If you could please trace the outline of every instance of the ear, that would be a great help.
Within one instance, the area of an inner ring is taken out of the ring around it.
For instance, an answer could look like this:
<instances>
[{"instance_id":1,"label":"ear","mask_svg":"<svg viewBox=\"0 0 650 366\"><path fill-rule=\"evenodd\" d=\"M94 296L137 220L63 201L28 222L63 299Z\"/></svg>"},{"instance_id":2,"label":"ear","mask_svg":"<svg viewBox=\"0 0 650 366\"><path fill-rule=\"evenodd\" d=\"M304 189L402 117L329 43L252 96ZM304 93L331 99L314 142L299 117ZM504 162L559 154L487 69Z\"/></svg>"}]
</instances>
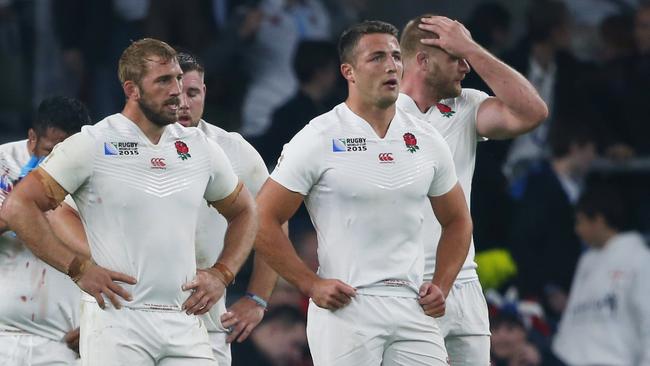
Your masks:
<instances>
[{"instance_id":1,"label":"ear","mask_svg":"<svg viewBox=\"0 0 650 366\"><path fill-rule=\"evenodd\" d=\"M34 143L35 143L37 139L37 135L34 129L33 128L29 128L28 133L28 138L29 142Z\"/></svg>"},{"instance_id":2,"label":"ear","mask_svg":"<svg viewBox=\"0 0 650 366\"><path fill-rule=\"evenodd\" d=\"M128 100L129 99L138 100L140 97L140 89L135 82L128 80L123 85L123 89L125 94Z\"/></svg>"},{"instance_id":3,"label":"ear","mask_svg":"<svg viewBox=\"0 0 650 366\"><path fill-rule=\"evenodd\" d=\"M420 51L416 53L416 60L417 64L420 69L424 69L428 68L428 65L430 61L429 56L426 52Z\"/></svg>"},{"instance_id":4,"label":"ear","mask_svg":"<svg viewBox=\"0 0 650 366\"><path fill-rule=\"evenodd\" d=\"M348 63L344 63L340 65L340 71L342 75L348 82L355 83L354 72L352 65Z\"/></svg>"}]
</instances>

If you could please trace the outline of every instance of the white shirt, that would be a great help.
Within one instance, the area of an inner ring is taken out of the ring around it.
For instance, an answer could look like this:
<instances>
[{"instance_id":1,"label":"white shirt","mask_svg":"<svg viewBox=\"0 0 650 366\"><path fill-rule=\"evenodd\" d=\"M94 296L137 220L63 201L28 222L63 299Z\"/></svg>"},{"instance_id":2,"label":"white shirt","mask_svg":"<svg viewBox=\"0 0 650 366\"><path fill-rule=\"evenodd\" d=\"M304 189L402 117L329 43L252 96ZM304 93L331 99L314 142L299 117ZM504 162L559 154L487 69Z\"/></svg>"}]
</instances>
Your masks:
<instances>
[{"instance_id":1,"label":"white shirt","mask_svg":"<svg viewBox=\"0 0 650 366\"><path fill-rule=\"evenodd\" d=\"M650 251L641 236L633 232L617 234L601 249L590 249L580 258L569 296L568 304L553 343L553 350L563 361L571 365L650 366Z\"/></svg>"},{"instance_id":2,"label":"white shirt","mask_svg":"<svg viewBox=\"0 0 650 366\"><path fill-rule=\"evenodd\" d=\"M223 150L198 129L185 128L177 124L166 126L157 146L153 144L134 123L120 113L106 118L93 126L85 126L80 133L74 135L59 144L41 165L73 198L78 208L88 239L92 256L100 266L136 277L137 285L122 285L132 293L134 300L124 304L134 309L165 310L180 311L182 303L191 295L180 287L194 278L196 273L195 232L199 211L206 203L223 199L233 192L238 181Z\"/></svg>"},{"instance_id":3,"label":"white shirt","mask_svg":"<svg viewBox=\"0 0 650 366\"><path fill-rule=\"evenodd\" d=\"M412 98L401 92L397 101L397 105L409 113L427 122L438 130L448 144L453 156L453 160L460 184L464 192L466 201L469 209L470 205L471 186L475 165L477 142L486 140L479 136L477 130L477 114L480 104L490 96L480 91L472 89L462 89L461 95L455 98L443 100L439 103L445 106L433 106L424 113L420 111ZM434 215L430 205L425 205L424 210L425 218L423 232L423 238L425 238L425 271L424 280L431 281L434 272L436 252L441 233L441 227ZM472 239L468 255L456 280L461 281L477 279L474 243Z\"/></svg>"},{"instance_id":4,"label":"white shirt","mask_svg":"<svg viewBox=\"0 0 650 366\"><path fill-rule=\"evenodd\" d=\"M257 151L243 138L239 134L226 131L218 127L201 120L197 127L210 139L218 144L231 162L234 172L250 191L253 196L257 194L268 177L268 173L265 163ZM196 264L198 268L206 268L214 265L223 249L225 233L227 228L227 220L213 208L203 205L199 213L196 235ZM225 295L217 302L203 318L208 331L223 331L220 325L219 317L225 312Z\"/></svg>"},{"instance_id":5,"label":"white shirt","mask_svg":"<svg viewBox=\"0 0 650 366\"><path fill-rule=\"evenodd\" d=\"M0 236L0 308L0 333L9 332L23 332L48 338L60 342L65 334L78 326L80 290L68 277L39 259L15 237L15 233L11 232ZM21 169L31 158L27 145L27 139L0 145L0 205L17 182Z\"/></svg>"},{"instance_id":6,"label":"white shirt","mask_svg":"<svg viewBox=\"0 0 650 366\"><path fill-rule=\"evenodd\" d=\"M305 202L318 236L318 257L320 266L318 273L321 277L338 279L358 289L358 293L385 296L417 297L423 274L423 246L420 233L424 216L422 205L429 202L428 196L440 196L450 191L457 181L452 159L448 148L440 134L428 125L398 109L384 138L379 138L370 125L342 103L329 112L314 119L285 146L279 163L270 177L286 188L305 196ZM408 147L405 134L413 134L415 145Z\"/></svg>"},{"instance_id":7,"label":"white shirt","mask_svg":"<svg viewBox=\"0 0 650 366\"><path fill-rule=\"evenodd\" d=\"M294 95L298 89L299 85L293 66L293 61L298 44L302 41L327 40L331 38L330 16L320 0L304 0L288 6L286 0L261 0L259 6L264 14L247 59L248 69L253 71L242 106L242 133L246 136L260 136L269 128L274 110L280 107Z\"/></svg>"}]
</instances>

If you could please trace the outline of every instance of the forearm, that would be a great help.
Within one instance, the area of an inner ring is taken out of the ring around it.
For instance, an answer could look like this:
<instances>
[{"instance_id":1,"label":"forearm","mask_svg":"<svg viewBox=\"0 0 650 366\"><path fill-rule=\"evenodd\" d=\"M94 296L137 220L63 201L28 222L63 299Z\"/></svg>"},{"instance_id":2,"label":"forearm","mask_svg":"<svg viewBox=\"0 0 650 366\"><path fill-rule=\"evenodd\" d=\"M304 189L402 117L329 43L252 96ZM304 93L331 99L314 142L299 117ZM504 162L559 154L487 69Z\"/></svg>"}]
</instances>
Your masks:
<instances>
[{"instance_id":1,"label":"forearm","mask_svg":"<svg viewBox=\"0 0 650 366\"><path fill-rule=\"evenodd\" d=\"M247 289L250 293L257 295L268 301L270 298L278 278L278 274L263 260L259 254L255 253L252 276ZM282 225L283 232L288 238L288 222Z\"/></svg>"},{"instance_id":2,"label":"forearm","mask_svg":"<svg viewBox=\"0 0 650 366\"><path fill-rule=\"evenodd\" d=\"M467 57L468 61L477 73L486 83L494 93L496 97L507 107L509 111L515 117L516 125L511 127L517 131L511 131L520 134L533 129L539 125L546 117L548 113L546 105L532 84L521 74L497 58L478 45Z\"/></svg>"},{"instance_id":3,"label":"forearm","mask_svg":"<svg viewBox=\"0 0 650 366\"><path fill-rule=\"evenodd\" d=\"M300 258L297 254L287 235L283 231L280 223L271 219L266 219L262 218L261 227L256 239L255 244L256 253L260 254L265 262L282 277L295 286L304 294L308 297L314 282L319 278Z\"/></svg>"},{"instance_id":4,"label":"forearm","mask_svg":"<svg viewBox=\"0 0 650 366\"><path fill-rule=\"evenodd\" d=\"M462 220L456 220L442 228L442 233L438 245L436 256L436 265L432 282L440 288L446 296L449 294L450 289L457 277L468 254L471 238L472 227L470 222Z\"/></svg>"},{"instance_id":5,"label":"forearm","mask_svg":"<svg viewBox=\"0 0 650 366\"><path fill-rule=\"evenodd\" d=\"M64 245L56 236L52 230L44 214L34 202L30 202L19 197L12 197L6 200L2 208L0 216L17 235L26 246L38 257L58 270L67 274L71 263L76 256L73 252Z\"/></svg>"},{"instance_id":6,"label":"forearm","mask_svg":"<svg viewBox=\"0 0 650 366\"><path fill-rule=\"evenodd\" d=\"M278 274L256 253L254 257L254 262L252 275L248 286L247 291L260 297L267 301L269 300L278 279Z\"/></svg>"},{"instance_id":7,"label":"forearm","mask_svg":"<svg viewBox=\"0 0 650 366\"><path fill-rule=\"evenodd\" d=\"M258 227L255 209L251 206L230 220L225 234L223 250L217 261L225 265L235 274L237 273L250 254Z\"/></svg>"},{"instance_id":8,"label":"forearm","mask_svg":"<svg viewBox=\"0 0 650 366\"><path fill-rule=\"evenodd\" d=\"M55 235L71 250L80 257L87 258L91 257L90 249L82 222L76 211L64 203L54 210L49 212L46 217Z\"/></svg>"}]
</instances>

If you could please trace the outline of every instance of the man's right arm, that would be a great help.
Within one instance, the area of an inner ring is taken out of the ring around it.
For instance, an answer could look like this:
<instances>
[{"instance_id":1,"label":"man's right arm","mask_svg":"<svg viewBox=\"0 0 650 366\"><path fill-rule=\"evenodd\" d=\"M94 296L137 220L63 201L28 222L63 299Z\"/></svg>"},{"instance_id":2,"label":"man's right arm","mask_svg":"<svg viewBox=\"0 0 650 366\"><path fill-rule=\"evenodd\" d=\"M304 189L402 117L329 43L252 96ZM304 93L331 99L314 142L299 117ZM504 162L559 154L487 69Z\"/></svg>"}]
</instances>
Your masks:
<instances>
[{"instance_id":1,"label":"man's right arm","mask_svg":"<svg viewBox=\"0 0 650 366\"><path fill-rule=\"evenodd\" d=\"M281 276L294 285L304 294L310 297L320 307L328 309L337 309L345 306L356 293L354 288L338 280L330 279L321 279L300 259L289 239L282 229L282 225L287 222L289 218L293 216L303 200L302 195L289 190L272 179L268 179L257 198L260 221L260 228L255 243L256 252Z\"/></svg>"},{"instance_id":2,"label":"man's right arm","mask_svg":"<svg viewBox=\"0 0 650 366\"><path fill-rule=\"evenodd\" d=\"M51 227L55 235L70 249L76 254L84 258L91 258L90 250L85 231L78 212L66 202L62 202L57 208L49 212L46 216Z\"/></svg>"},{"instance_id":3,"label":"man's right arm","mask_svg":"<svg viewBox=\"0 0 650 366\"><path fill-rule=\"evenodd\" d=\"M56 237L45 216L44 212L57 207L67 193L44 169L38 168L23 179L14 189L4 203L0 213L0 219L4 220L30 250L38 257L58 270L69 275L77 284L83 290L96 298L101 308L105 307L102 293L109 297L114 305L119 308L121 306L117 296L130 300L131 295L113 281L115 280L135 284L135 278L99 267L92 260L78 256Z\"/></svg>"}]
</instances>

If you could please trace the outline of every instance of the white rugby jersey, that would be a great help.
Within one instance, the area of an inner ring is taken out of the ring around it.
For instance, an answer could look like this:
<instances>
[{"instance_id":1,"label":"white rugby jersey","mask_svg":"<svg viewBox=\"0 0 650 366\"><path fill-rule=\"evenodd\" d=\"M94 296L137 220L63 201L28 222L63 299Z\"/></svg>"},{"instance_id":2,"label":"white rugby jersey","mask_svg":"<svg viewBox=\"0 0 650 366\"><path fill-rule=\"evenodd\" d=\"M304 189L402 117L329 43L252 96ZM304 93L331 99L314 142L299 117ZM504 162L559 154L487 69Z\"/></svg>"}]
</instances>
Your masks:
<instances>
[{"instance_id":1,"label":"white rugby jersey","mask_svg":"<svg viewBox=\"0 0 650 366\"><path fill-rule=\"evenodd\" d=\"M222 148L232 165L234 172L250 191L253 196L257 194L268 177L268 173L265 163L257 151L238 133L228 132L218 127L201 120L196 128L204 132L208 138L214 141ZM206 268L214 265L223 249L225 233L227 228L227 221L212 206L203 206L199 213L196 235L196 263L198 268ZM225 311L225 295L210 310L203 318L208 331L224 331L216 324L220 324L219 318Z\"/></svg>"},{"instance_id":2,"label":"white rugby jersey","mask_svg":"<svg viewBox=\"0 0 650 366\"><path fill-rule=\"evenodd\" d=\"M78 326L80 290L68 277L39 259L10 232L0 236L0 295L0 332L24 332L60 341L67 332ZM0 145L0 205L17 182L21 169L31 159L26 140Z\"/></svg>"},{"instance_id":3,"label":"white rugby jersey","mask_svg":"<svg viewBox=\"0 0 650 366\"><path fill-rule=\"evenodd\" d=\"M135 309L166 310L179 311L190 293L181 291L181 286L194 278L196 273L195 232L199 211L209 201L219 201L234 191L238 181L226 156L220 147L196 128L185 128L177 124L166 126L158 144L154 145L133 122L121 114L113 114L95 125L83 127L81 132L61 142L41 165L73 198L79 210L93 258L100 266L133 276L139 281L136 285L122 285L133 294L133 301L123 304Z\"/></svg>"},{"instance_id":4,"label":"white rugby jersey","mask_svg":"<svg viewBox=\"0 0 650 366\"><path fill-rule=\"evenodd\" d=\"M457 182L450 151L440 134L428 125L398 109L384 138L379 138L371 126L342 103L329 112L314 119L285 146L279 162L271 178L288 189L306 196L305 202L318 236L319 276L338 279L358 289L359 293L390 296L417 297L423 274L423 246L421 238L421 227L425 219L421 204L430 202L427 196L438 196L449 192Z\"/></svg>"},{"instance_id":5,"label":"white rugby jersey","mask_svg":"<svg viewBox=\"0 0 650 366\"><path fill-rule=\"evenodd\" d=\"M625 232L617 235L610 239L603 249L590 249L580 258L570 291L568 303L553 342L553 351L567 364L578 366L582 365L645 366L650 365L650 251L641 236L634 232Z\"/></svg>"},{"instance_id":6,"label":"white rugby jersey","mask_svg":"<svg viewBox=\"0 0 650 366\"><path fill-rule=\"evenodd\" d=\"M448 144L453 156L454 163L460 184L464 192L468 208L470 207L471 186L475 165L477 142L484 140L477 132L476 121L478 108L483 101L489 97L486 93L472 89L463 89L459 97L443 100L435 106L433 106L425 113L420 112L412 98L400 92L396 105L409 113L429 123L440 132ZM436 252L441 233L441 228L429 204L423 208L425 212L425 225L423 229L423 237L426 241L425 250L425 280L431 280L434 272ZM474 261L475 251L473 238L468 255L457 278L458 281L477 279L476 266Z\"/></svg>"}]
</instances>

